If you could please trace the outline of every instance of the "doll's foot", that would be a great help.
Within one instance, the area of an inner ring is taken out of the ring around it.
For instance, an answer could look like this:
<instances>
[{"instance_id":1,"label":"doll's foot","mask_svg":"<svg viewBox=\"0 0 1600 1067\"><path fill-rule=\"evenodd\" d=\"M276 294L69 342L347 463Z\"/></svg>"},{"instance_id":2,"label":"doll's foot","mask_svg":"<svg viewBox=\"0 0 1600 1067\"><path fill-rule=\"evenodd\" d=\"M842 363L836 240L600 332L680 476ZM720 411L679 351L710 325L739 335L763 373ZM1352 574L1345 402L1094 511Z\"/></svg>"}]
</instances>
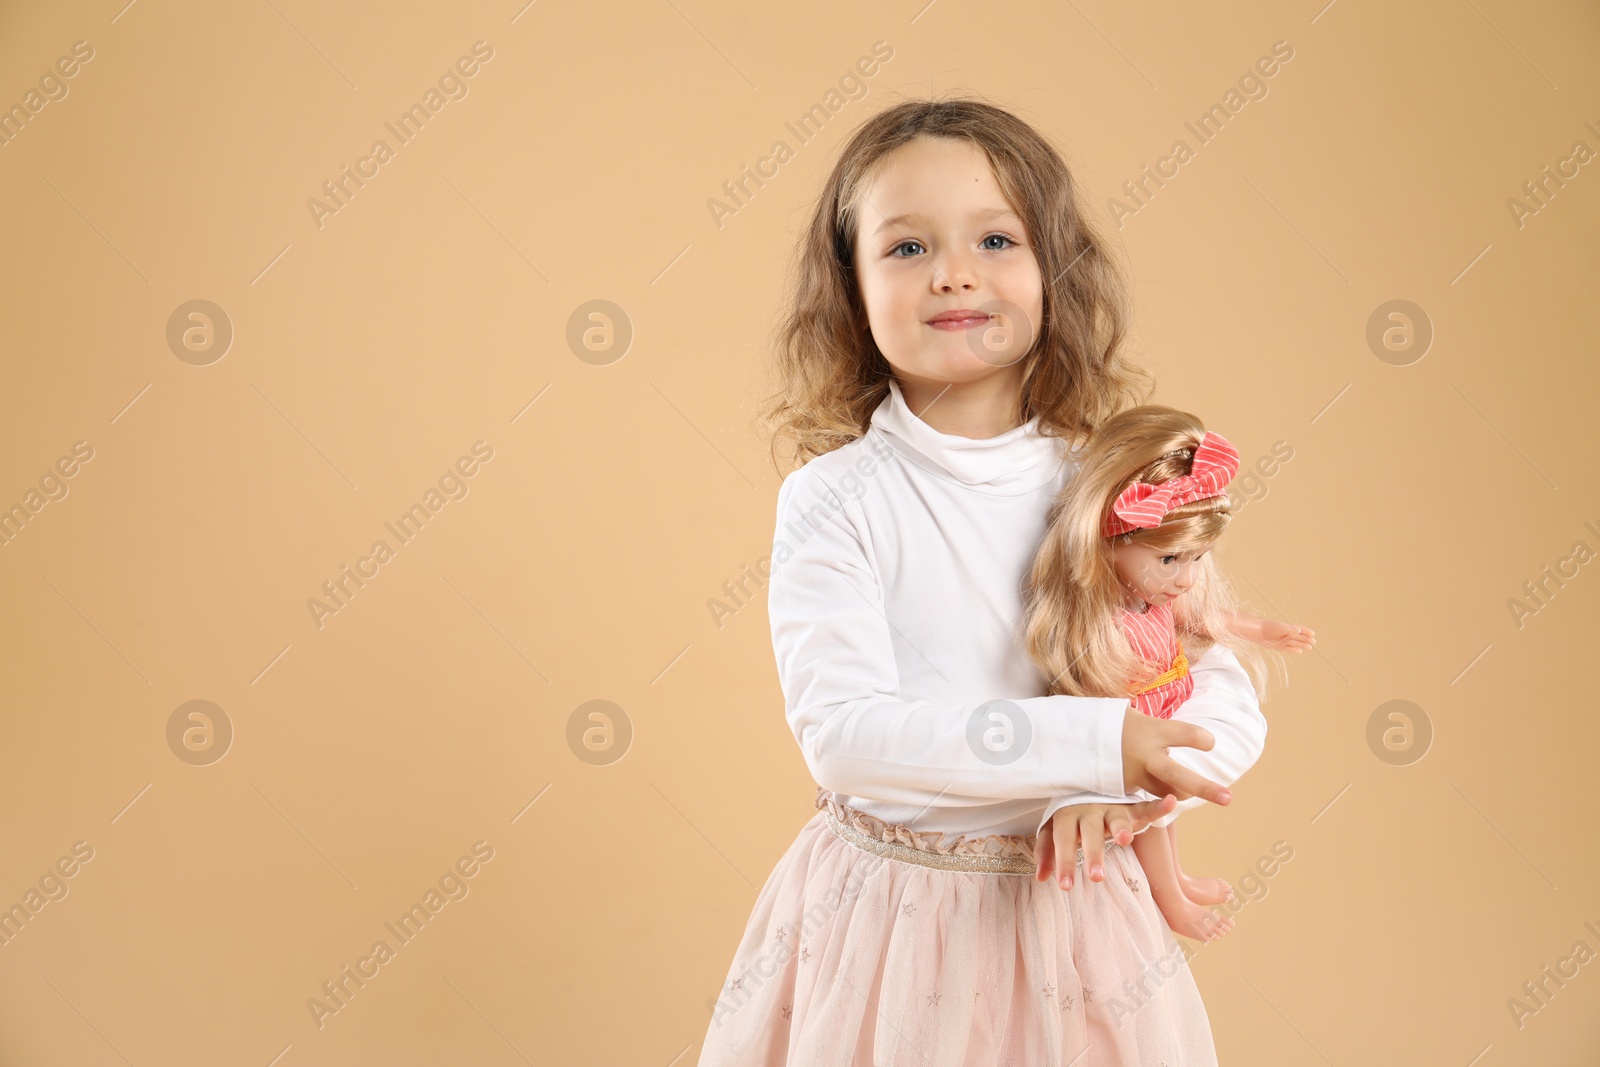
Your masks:
<instances>
[{"instance_id":1,"label":"doll's foot","mask_svg":"<svg viewBox=\"0 0 1600 1067\"><path fill-rule=\"evenodd\" d=\"M1233 928L1233 921L1231 917L1219 914L1184 898L1160 908L1162 914L1172 932L1199 941L1215 941Z\"/></svg>"},{"instance_id":2,"label":"doll's foot","mask_svg":"<svg viewBox=\"0 0 1600 1067\"><path fill-rule=\"evenodd\" d=\"M1224 903L1233 899L1234 894L1231 886L1226 880L1218 878L1195 878L1180 874L1178 878L1179 884L1185 896L1192 902L1199 905L1215 905Z\"/></svg>"}]
</instances>

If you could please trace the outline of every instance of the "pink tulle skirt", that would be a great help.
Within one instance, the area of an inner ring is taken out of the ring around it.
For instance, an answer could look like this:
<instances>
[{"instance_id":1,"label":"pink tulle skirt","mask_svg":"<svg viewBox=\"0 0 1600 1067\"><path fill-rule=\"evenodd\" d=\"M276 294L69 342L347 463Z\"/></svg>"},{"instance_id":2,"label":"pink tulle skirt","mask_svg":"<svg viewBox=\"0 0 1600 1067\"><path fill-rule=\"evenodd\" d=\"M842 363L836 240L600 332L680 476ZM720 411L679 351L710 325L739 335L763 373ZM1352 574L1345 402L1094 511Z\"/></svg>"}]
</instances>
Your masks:
<instances>
[{"instance_id":1,"label":"pink tulle skirt","mask_svg":"<svg viewBox=\"0 0 1600 1067\"><path fill-rule=\"evenodd\" d=\"M1071 890L1034 880L1033 837L1004 835L943 841L941 834L918 834L850 808L819 788L816 815L802 829L761 890L714 1009L698 1067L1008 1067L1213 1067L1217 1064L1209 1021L1184 953L1151 899L1133 848L1106 843L1105 882L1089 882L1081 862Z\"/></svg>"}]
</instances>

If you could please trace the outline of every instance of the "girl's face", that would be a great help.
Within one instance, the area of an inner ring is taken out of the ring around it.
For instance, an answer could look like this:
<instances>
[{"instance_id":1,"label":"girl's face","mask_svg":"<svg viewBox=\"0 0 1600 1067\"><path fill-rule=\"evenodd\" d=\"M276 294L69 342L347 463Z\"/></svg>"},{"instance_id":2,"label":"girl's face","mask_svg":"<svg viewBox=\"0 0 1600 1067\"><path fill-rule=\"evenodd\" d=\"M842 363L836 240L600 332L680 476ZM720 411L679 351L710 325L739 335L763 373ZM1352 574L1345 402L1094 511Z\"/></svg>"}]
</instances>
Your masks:
<instances>
[{"instance_id":1,"label":"girl's face","mask_svg":"<svg viewBox=\"0 0 1600 1067\"><path fill-rule=\"evenodd\" d=\"M1111 547L1114 568L1122 584L1134 596L1152 606L1171 602L1192 587L1199 573L1199 561L1209 551L1209 547L1185 553L1170 553L1138 543L1123 543L1117 538L1111 538Z\"/></svg>"},{"instance_id":2,"label":"girl's face","mask_svg":"<svg viewBox=\"0 0 1600 1067\"><path fill-rule=\"evenodd\" d=\"M1022 358L1037 336L1042 315L1043 288L1040 270L1021 220L1003 196L985 154L964 138L918 137L885 156L863 194L855 243L855 271L872 336L901 382L921 386L963 385L998 377L1021 381ZM965 320L936 322L936 317L963 310L976 313Z\"/></svg>"}]
</instances>

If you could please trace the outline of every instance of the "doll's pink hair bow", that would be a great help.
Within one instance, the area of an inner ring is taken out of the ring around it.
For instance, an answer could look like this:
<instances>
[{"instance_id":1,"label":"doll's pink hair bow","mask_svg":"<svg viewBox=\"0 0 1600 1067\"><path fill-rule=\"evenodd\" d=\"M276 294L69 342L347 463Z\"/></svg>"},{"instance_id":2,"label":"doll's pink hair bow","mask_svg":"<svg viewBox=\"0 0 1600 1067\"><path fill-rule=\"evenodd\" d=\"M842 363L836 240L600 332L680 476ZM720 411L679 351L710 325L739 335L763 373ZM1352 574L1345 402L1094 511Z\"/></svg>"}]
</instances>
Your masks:
<instances>
[{"instance_id":1,"label":"doll's pink hair bow","mask_svg":"<svg viewBox=\"0 0 1600 1067\"><path fill-rule=\"evenodd\" d=\"M1158 527L1171 509L1196 500L1222 495L1224 488L1236 473L1239 465L1239 454L1229 442L1219 434L1207 430L1194 453L1191 473L1162 483L1132 482L1118 495L1106 520L1104 530L1105 536L1113 536L1133 530Z\"/></svg>"}]
</instances>

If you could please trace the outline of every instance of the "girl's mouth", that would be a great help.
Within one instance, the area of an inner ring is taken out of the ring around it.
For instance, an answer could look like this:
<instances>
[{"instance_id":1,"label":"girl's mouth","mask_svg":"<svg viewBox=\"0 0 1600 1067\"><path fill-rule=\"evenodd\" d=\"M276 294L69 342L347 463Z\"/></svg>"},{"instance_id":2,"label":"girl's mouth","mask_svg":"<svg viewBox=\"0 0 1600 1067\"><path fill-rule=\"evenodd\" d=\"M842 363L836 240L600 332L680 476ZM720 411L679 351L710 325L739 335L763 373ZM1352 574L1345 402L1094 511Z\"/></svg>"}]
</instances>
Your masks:
<instances>
[{"instance_id":1,"label":"girl's mouth","mask_svg":"<svg viewBox=\"0 0 1600 1067\"><path fill-rule=\"evenodd\" d=\"M990 315L977 314L956 318L944 318L931 320L927 323L933 328L948 331L960 331L984 325L989 321Z\"/></svg>"}]
</instances>

